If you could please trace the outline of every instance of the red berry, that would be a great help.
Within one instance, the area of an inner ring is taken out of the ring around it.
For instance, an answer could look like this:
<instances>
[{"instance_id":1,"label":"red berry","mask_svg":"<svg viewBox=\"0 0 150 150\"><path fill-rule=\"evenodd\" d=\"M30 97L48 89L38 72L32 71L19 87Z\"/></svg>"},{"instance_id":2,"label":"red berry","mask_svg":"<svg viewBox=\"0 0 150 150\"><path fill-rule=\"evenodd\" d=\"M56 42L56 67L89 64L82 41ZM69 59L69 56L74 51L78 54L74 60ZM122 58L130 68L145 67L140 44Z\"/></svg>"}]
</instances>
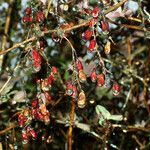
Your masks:
<instances>
[{"instance_id":1,"label":"red berry","mask_svg":"<svg viewBox=\"0 0 150 150\"><path fill-rule=\"evenodd\" d=\"M43 11L40 10L35 14L36 22L40 23L44 21L44 15Z\"/></svg>"},{"instance_id":2,"label":"red berry","mask_svg":"<svg viewBox=\"0 0 150 150\"><path fill-rule=\"evenodd\" d=\"M104 74L99 74L97 78L97 85L101 87L105 84L105 79Z\"/></svg>"},{"instance_id":3,"label":"red berry","mask_svg":"<svg viewBox=\"0 0 150 150\"><path fill-rule=\"evenodd\" d=\"M96 40L94 38L92 41L91 39L88 49L91 53L92 52L94 51L96 44Z\"/></svg>"},{"instance_id":4,"label":"red berry","mask_svg":"<svg viewBox=\"0 0 150 150\"><path fill-rule=\"evenodd\" d=\"M119 85L115 83L116 84L113 84L112 90L113 92L114 97L115 96L119 95L120 91L120 86Z\"/></svg>"},{"instance_id":5,"label":"red berry","mask_svg":"<svg viewBox=\"0 0 150 150\"><path fill-rule=\"evenodd\" d=\"M26 15L30 15L32 10L31 11L31 7L27 7L25 10L25 13Z\"/></svg>"},{"instance_id":6,"label":"red berry","mask_svg":"<svg viewBox=\"0 0 150 150\"><path fill-rule=\"evenodd\" d=\"M51 70L54 75L58 73L58 72L57 68L53 66Z\"/></svg>"},{"instance_id":7,"label":"red berry","mask_svg":"<svg viewBox=\"0 0 150 150\"><path fill-rule=\"evenodd\" d=\"M31 23L33 20L34 19L30 16L24 16L23 18L23 22L26 23Z\"/></svg>"},{"instance_id":8,"label":"red berry","mask_svg":"<svg viewBox=\"0 0 150 150\"><path fill-rule=\"evenodd\" d=\"M78 59L76 63L78 71L83 70L83 66L81 61Z\"/></svg>"},{"instance_id":9,"label":"red berry","mask_svg":"<svg viewBox=\"0 0 150 150\"><path fill-rule=\"evenodd\" d=\"M50 95L49 92L46 92L44 93L48 104L49 103L53 100L52 99Z\"/></svg>"},{"instance_id":10,"label":"red berry","mask_svg":"<svg viewBox=\"0 0 150 150\"><path fill-rule=\"evenodd\" d=\"M97 6L93 9L92 14L92 16L95 18L97 18L99 14L99 7Z\"/></svg>"},{"instance_id":11,"label":"red berry","mask_svg":"<svg viewBox=\"0 0 150 150\"><path fill-rule=\"evenodd\" d=\"M76 98L77 98L78 93L77 88L74 84L72 88L73 92L71 96L71 97Z\"/></svg>"},{"instance_id":12,"label":"red berry","mask_svg":"<svg viewBox=\"0 0 150 150\"><path fill-rule=\"evenodd\" d=\"M33 100L32 103L32 107L35 108L36 108L38 104L37 100Z\"/></svg>"},{"instance_id":13,"label":"red berry","mask_svg":"<svg viewBox=\"0 0 150 150\"><path fill-rule=\"evenodd\" d=\"M32 52L33 64L36 71L39 71L41 68L41 56L38 51L33 49Z\"/></svg>"},{"instance_id":14,"label":"red berry","mask_svg":"<svg viewBox=\"0 0 150 150\"><path fill-rule=\"evenodd\" d=\"M71 82L68 82L66 86L66 94L70 96L73 94L73 86Z\"/></svg>"},{"instance_id":15,"label":"red berry","mask_svg":"<svg viewBox=\"0 0 150 150\"><path fill-rule=\"evenodd\" d=\"M53 84L54 80L54 76L51 74L48 78L49 85L51 86Z\"/></svg>"},{"instance_id":16,"label":"red berry","mask_svg":"<svg viewBox=\"0 0 150 150\"><path fill-rule=\"evenodd\" d=\"M23 114L19 114L18 118L19 126L22 127L25 125L25 119Z\"/></svg>"},{"instance_id":17,"label":"red berry","mask_svg":"<svg viewBox=\"0 0 150 150\"><path fill-rule=\"evenodd\" d=\"M23 129L22 134L23 144L27 144L28 142L28 135L26 131L24 130Z\"/></svg>"},{"instance_id":18,"label":"red berry","mask_svg":"<svg viewBox=\"0 0 150 150\"><path fill-rule=\"evenodd\" d=\"M96 82L97 76L95 67L92 71L91 76L90 74L91 80L92 82Z\"/></svg>"},{"instance_id":19,"label":"red berry","mask_svg":"<svg viewBox=\"0 0 150 150\"><path fill-rule=\"evenodd\" d=\"M36 139L37 137L37 133L33 130L35 129L30 129L30 131L29 132L32 137L32 138Z\"/></svg>"},{"instance_id":20,"label":"red berry","mask_svg":"<svg viewBox=\"0 0 150 150\"><path fill-rule=\"evenodd\" d=\"M34 61L39 62L41 62L41 57L38 51L33 49L32 52L32 56L34 60Z\"/></svg>"},{"instance_id":21,"label":"red berry","mask_svg":"<svg viewBox=\"0 0 150 150\"><path fill-rule=\"evenodd\" d=\"M86 30L83 34L82 32L82 38L84 38L86 40L90 40L93 34L94 33L90 30Z\"/></svg>"},{"instance_id":22,"label":"red berry","mask_svg":"<svg viewBox=\"0 0 150 150\"><path fill-rule=\"evenodd\" d=\"M101 21L101 25L102 31L109 31L109 26L108 22L105 21Z\"/></svg>"}]
</instances>

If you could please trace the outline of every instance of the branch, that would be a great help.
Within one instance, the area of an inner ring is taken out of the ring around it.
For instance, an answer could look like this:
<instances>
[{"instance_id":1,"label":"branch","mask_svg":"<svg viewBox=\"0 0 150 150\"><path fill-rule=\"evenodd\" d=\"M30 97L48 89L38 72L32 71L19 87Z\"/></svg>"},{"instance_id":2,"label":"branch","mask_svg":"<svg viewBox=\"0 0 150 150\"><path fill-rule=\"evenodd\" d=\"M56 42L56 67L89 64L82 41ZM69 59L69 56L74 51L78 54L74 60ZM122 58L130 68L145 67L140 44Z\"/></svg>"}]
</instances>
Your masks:
<instances>
[{"instance_id":1,"label":"branch","mask_svg":"<svg viewBox=\"0 0 150 150\"><path fill-rule=\"evenodd\" d=\"M6 50L2 51L0 51L0 55L6 54L8 52L14 49L22 46L23 45L36 40L36 39L35 35L34 37L28 39L23 41L23 42L18 43L16 44L12 47ZM64 30L64 33L69 32L75 29L77 29L84 26L88 26L88 24L91 19L90 17L90 19L78 25L76 25L67 29ZM105 11L104 12L105 15L111 12L112 11L116 10L117 8L124 4L127 0L124 0L120 2L113 6L112 6ZM50 30L43 33L45 34L41 34L40 37L44 36L46 34L54 32L57 32L57 29L53 29L55 30Z\"/></svg>"},{"instance_id":2,"label":"branch","mask_svg":"<svg viewBox=\"0 0 150 150\"><path fill-rule=\"evenodd\" d=\"M73 127L75 112L75 103L73 98L71 103L72 107L71 105L70 119L70 124L68 134L68 150L72 150L72 135Z\"/></svg>"}]
</instances>

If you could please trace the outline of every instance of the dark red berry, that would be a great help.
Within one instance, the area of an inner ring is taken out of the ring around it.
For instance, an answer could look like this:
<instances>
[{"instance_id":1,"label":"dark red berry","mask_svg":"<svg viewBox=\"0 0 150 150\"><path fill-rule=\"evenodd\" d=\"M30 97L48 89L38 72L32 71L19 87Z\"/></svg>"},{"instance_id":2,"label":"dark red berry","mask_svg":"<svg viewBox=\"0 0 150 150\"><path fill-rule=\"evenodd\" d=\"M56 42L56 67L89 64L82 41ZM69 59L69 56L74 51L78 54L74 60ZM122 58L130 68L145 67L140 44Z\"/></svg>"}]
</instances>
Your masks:
<instances>
[{"instance_id":1,"label":"dark red berry","mask_svg":"<svg viewBox=\"0 0 150 150\"><path fill-rule=\"evenodd\" d=\"M53 84L54 80L54 76L51 74L48 78L49 85L51 86Z\"/></svg>"},{"instance_id":2,"label":"dark red berry","mask_svg":"<svg viewBox=\"0 0 150 150\"><path fill-rule=\"evenodd\" d=\"M99 14L99 7L97 6L93 9L92 14L92 16L95 18L97 18Z\"/></svg>"},{"instance_id":3,"label":"dark red berry","mask_svg":"<svg viewBox=\"0 0 150 150\"><path fill-rule=\"evenodd\" d=\"M88 29L89 30L87 30L83 33L82 34L82 38L84 38L86 40L90 40L93 34L93 32L92 31Z\"/></svg>"},{"instance_id":4,"label":"dark red berry","mask_svg":"<svg viewBox=\"0 0 150 150\"><path fill-rule=\"evenodd\" d=\"M26 23L31 23L33 20L34 19L30 16L24 16L23 18L23 22Z\"/></svg>"},{"instance_id":5,"label":"dark red berry","mask_svg":"<svg viewBox=\"0 0 150 150\"><path fill-rule=\"evenodd\" d=\"M31 7L27 7L25 10L25 13L26 15L30 15L32 10L31 11Z\"/></svg>"},{"instance_id":6,"label":"dark red berry","mask_svg":"<svg viewBox=\"0 0 150 150\"><path fill-rule=\"evenodd\" d=\"M37 138L37 134L34 129L30 129L30 131L29 132L32 137L32 138L36 139Z\"/></svg>"},{"instance_id":7,"label":"dark red berry","mask_svg":"<svg viewBox=\"0 0 150 150\"><path fill-rule=\"evenodd\" d=\"M108 22L104 21L101 21L101 27L102 31L109 31L109 26Z\"/></svg>"},{"instance_id":8,"label":"dark red berry","mask_svg":"<svg viewBox=\"0 0 150 150\"><path fill-rule=\"evenodd\" d=\"M38 104L37 100L33 100L32 103L32 107L35 108L39 105Z\"/></svg>"},{"instance_id":9,"label":"dark red berry","mask_svg":"<svg viewBox=\"0 0 150 150\"><path fill-rule=\"evenodd\" d=\"M96 44L96 40L94 39L92 40L91 40L88 48L89 52L93 52L95 48Z\"/></svg>"},{"instance_id":10,"label":"dark red berry","mask_svg":"<svg viewBox=\"0 0 150 150\"><path fill-rule=\"evenodd\" d=\"M38 23L40 23L44 21L44 15L43 11L39 10L35 15L36 21Z\"/></svg>"},{"instance_id":11,"label":"dark red berry","mask_svg":"<svg viewBox=\"0 0 150 150\"><path fill-rule=\"evenodd\" d=\"M112 90L113 92L114 97L115 96L119 95L120 91L120 86L119 85L115 83L116 84L113 84Z\"/></svg>"}]
</instances>

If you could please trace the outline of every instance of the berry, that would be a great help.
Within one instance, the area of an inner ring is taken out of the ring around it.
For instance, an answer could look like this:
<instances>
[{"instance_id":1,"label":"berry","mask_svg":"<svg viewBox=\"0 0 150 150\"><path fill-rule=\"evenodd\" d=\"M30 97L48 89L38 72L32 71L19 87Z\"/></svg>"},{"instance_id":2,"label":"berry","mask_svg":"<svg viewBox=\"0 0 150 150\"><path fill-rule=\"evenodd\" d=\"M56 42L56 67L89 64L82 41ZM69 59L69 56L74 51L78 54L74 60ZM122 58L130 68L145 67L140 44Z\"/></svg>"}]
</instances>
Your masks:
<instances>
[{"instance_id":1,"label":"berry","mask_svg":"<svg viewBox=\"0 0 150 150\"><path fill-rule=\"evenodd\" d=\"M83 34L82 32L82 38L86 40L90 40L93 34L94 33L90 30L86 30Z\"/></svg>"},{"instance_id":2,"label":"berry","mask_svg":"<svg viewBox=\"0 0 150 150\"><path fill-rule=\"evenodd\" d=\"M71 96L73 98L77 98L78 90L77 92L77 88L74 84L72 88L73 92Z\"/></svg>"},{"instance_id":3,"label":"berry","mask_svg":"<svg viewBox=\"0 0 150 150\"><path fill-rule=\"evenodd\" d=\"M36 21L38 23L40 23L44 21L44 15L43 11L39 10L35 15Z\"/></svg>"},{"instance_id":4,"label":"berry","mask_svg":"<svg viewBox=\"0 0 150 150\"><path fill-rule=\"evenodd\" d=\"M84 91L81 91L79 95L79 97L77 103L79 108L84 108L86 103L86 97Z\"/></svg>"},{"instance_id":5,"label":"berry","mask_svg":"<svg viewBox=\"0 0 150 150\"><path fill-rule=\"evenodd\" d=\"M105 79L104 74L99 74L97 78L97 85L101 87L105 84Z\"/></svg>"},{"instance_id":6,"label":"berry","mask_svg":"<svg viewBox=\"0 0 150 150\"><path fill-rule=\"evenodd\" d=\"M95 18L97 18L99 14L99 7L97 6L93 9L92 14L92 16Z\"/></svg>"},{"instance_id":7,"label":"berry","mask_svg":"<svg viewBox=\"0 0 150 150\"><path fill-rule=\"evenodd\" d=\"M19 114L18 118L19 126L22 127L25 125L25 119L23 114Z\"/></svg>"},{"instance_id":8,"label":"berry","mask_svg":"<svg viewBox=\"0 0 150 150\"><path fill-rule=\"evenodd\" d=\"M58 73L58 72L57 68L53 66L51 70L52 70L52 72L54 75Z\"/></svg>"},{"instance_id":9,"label":"berry","mask_svg":"<svg viewBox=\"0 0 150 150\"><path fill-rule=\"evenodd\" d=\"M73 86L71 82L68 82L66 86L66 94L70 96L73 94Z\"/></svg>"},{"instance_id":10,"label":"berry","mask_svg":"<svg viewBox=\"0 0 150 150\"><path fill-rule=\"evenodd\" d=\"M33 49L32 52L33 63L35 71L39 71L41 68L41 56L38 51Z\"/></svg>"},{"instance_id":11,"label":"berry","mask_svg":"<svg viewBox=\"0 0 150 150\"><path fill-rule=\"evenodd\" d=\"M33 20L34 19L30 16L24 16L23 18L23 22L26 23L31 23Z\"/></svg>"},{"instance_id":12,"label":"berry","mask_svg":"<svg viewBox=\"0 0 150 150\"><path fill-rule=\"evenodd\" d=\"M101 25L102 31L109 31L109 26L108 22L105 21L101 21Z\"/></svg>"},{"instance_id":13,"label":"berry","mask_svg":"<svg viewBox=\"0 0 150 150\"><path fill-rule=\"evenodd\" d=\"M78 59L76 63L78 71L83 70L83 66L81 61Z\"/></svg>"},{"instance_id":14,"label":"berry","mask_svg":"<svg viewBox=\"0 0 150 150\"><path fill-rule=\"evenodd\" d=\"M49 85L51 86L53 84L54 80L54 76L51 74L48 78Z\"/></svg>"},{"instance_id":15,"label":"berry","mask_svg":"<svg viewBox=\"0 0 150 150\"><path fill-rule=\"evenodd\" d=\"M92 71L91 76L90 74L91 80L92 82L96 82L97 76L95 67Z\"/></svg>"},{"instance_id":16,"label":"berry","mask_svg":"<svg viewBox=\"0 0 150 150\"><path fill-rule=\"evenodd\" d=\"M36 108L38 104L37 100L33 100L32 103L32 107L35 108Z\"/></svg>"},{"instance_id":17,"label":"berry","mask_svg":"<svg viewBox=\"0 0 150 150\"><path fill-rule=\"evenodd\" d=\"M86 75L83 70L80 70L79 72L79 76L80 82L85 82L86 80Z\"/></svg>"},{"instance_id":18,"label":"berry","mask_svg":"<svg viewBox=\"0 0 150 150\"><path fill-rule=\"evenodd\" d=\"M37 134L34 129L31 128L29 132L33 139L37 139Z\"/></svg>"},{"instance_id":19,"label":"berry","mask_svg":"<svg viewBox=\"0 0 150 150\"><path fill-rule=\"evenodd\" d=\"M112 90L113 92L114 97L115 96L119 95L120 91L120 86L119 85L115 83L116 84L113 84Z\"/></svg>"},{"instance_id":20,"label":"berry","mask_svg":"<svg viewBox=\"0 0 150 150\"><path fill-rule=\"evenodd\" d=\"M32 11L31 8L32 7L27 7L25 10L25 14L28 15L30 15Z\"/></svg>"},{"instance_id":21,"label":"berry","mask_svg":"<svg viewBox=\"0 0 150 150\"><path fill-rule=\"evenodd\" d=\"M92 41L91 39L88 49L91 53L92 52L94 51L96 44L96 40L94 38Z\"/></svg>"}]
</instances>

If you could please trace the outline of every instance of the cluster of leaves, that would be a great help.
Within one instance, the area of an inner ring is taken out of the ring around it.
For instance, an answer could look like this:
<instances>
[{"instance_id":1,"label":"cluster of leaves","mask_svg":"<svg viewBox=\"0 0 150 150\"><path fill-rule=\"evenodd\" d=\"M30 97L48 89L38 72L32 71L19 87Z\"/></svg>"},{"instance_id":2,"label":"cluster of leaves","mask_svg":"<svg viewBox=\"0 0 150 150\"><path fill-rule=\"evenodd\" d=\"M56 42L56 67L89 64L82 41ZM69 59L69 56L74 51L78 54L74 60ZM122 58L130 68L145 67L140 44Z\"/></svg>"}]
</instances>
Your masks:
<instances>
[{"instance_id":1,"label":"cluster of leaves","mask_svg":"<svg viewBox=\"0 0 150 150\"><path fill-rule=\"evenodd\" d=\"M0 9L1 16L0 32L1 36L0 63L1 78L0 83L0 117L2 118L0 122L0 145L5 149L20 149L24 148L33 149L65 149L66 144L69 150L76 149L145 149L150 147L149 138L150 133L149 128L149 122L150 110L149 106L150 94L150 70L149 65L150 61L149 42L149 38L150 30L149 26L150 20L150 15L147 10L149 2L142 0L137 2L130 0L99 0L67 1L41 0L17 1L17 4L10 0L9 2L1 2Z\"/></svg>"}]
</instances>

